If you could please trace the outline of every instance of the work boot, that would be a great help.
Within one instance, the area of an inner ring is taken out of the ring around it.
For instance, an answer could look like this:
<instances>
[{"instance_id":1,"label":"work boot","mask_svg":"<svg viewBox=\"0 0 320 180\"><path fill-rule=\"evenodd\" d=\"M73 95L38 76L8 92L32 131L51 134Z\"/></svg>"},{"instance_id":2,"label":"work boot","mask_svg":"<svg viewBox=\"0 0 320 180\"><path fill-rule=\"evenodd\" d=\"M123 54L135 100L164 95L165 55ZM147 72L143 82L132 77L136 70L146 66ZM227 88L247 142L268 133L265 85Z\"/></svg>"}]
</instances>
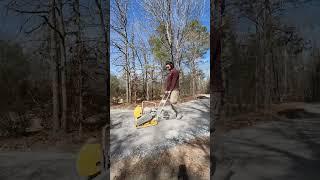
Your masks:
<instances>
[{"instance_id":1,"label":"work boot","mask_svg":"<svg viewBox=\"0 0 320 180\"><path fill-rule=\"evenodd\" d=\"M176 115L176 119L175 117L176 120L180 120L183 116L180 114Z\"/></svg>"},{"instance_id":2,"label":"work boot","mask_svg":"<svg viewBox=\"0 0 320 180\"><path fill-rule=\"evenodd\" d=\"M171 112L170 115L169 115L167 120L171 120L175 119L177 115L176 114Z\"/></svg>"},{"instance_id":3,"label":"work boot","mask_svg":"<svg viewBox=\"0 0 320 180\"><path fill-rule=\"evenodd\" d=\"M171 117L170 116L168 111L164 111L163 114L163 119L167 120Z\"/></svg>"}]
</instances>

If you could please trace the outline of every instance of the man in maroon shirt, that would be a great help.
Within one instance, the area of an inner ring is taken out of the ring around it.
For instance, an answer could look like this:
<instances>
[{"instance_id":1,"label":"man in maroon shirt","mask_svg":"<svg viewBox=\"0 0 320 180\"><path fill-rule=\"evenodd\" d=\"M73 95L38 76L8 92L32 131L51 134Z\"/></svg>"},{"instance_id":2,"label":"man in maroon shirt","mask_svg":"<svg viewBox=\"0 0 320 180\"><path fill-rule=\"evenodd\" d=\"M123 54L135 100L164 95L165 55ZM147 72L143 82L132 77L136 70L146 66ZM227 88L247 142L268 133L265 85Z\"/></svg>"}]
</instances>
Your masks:
<instances>
[{"instance_id":1,"label":"man in maroon shirt","mask_svg":"<svg viewBox=\"0 0 320 180\"><path fill-rule=\"evenodd\" d=\"M170 95L170 101L169 99L170 105L175 114L175 118L177 119L181 119L182 117L182 115L178 113L177 109L174 104L177 104L179 96L179 72L178 70L174 68L174 64L171 62L167 61L166 64L166 68L169 72L166 82L166 93L169 93Z\"/></svg>"}]
</instances>

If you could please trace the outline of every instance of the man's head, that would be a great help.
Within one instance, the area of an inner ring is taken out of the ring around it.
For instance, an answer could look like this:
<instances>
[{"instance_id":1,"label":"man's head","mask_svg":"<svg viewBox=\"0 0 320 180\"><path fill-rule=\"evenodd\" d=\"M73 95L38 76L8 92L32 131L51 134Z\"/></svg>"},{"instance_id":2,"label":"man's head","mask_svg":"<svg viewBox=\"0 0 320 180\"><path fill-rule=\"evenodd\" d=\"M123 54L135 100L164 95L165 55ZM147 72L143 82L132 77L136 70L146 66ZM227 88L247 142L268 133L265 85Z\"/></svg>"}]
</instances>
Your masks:
<instances>
[{"instance_id":1,"label":"man's head","mask_svg":"<svg viewBox=\"0 0 320 180\"><path fill-rule=\"evenodd\" d=\"M174 68L174 64L172 62L168 61L166 63L166 69L170 71L170 70Z\"/></svg>"}]
</instances>

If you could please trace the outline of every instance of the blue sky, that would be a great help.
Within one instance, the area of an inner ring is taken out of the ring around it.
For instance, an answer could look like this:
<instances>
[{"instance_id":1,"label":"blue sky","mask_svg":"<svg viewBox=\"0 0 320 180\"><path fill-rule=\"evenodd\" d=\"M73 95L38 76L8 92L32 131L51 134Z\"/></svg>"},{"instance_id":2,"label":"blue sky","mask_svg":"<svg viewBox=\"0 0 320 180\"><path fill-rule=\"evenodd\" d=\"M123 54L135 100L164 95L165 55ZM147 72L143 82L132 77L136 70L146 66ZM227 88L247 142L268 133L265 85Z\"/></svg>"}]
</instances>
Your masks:
<instances>
[{"instance_id":1,"label":"blue sky","mask_svg":"<svg viewBox=\"0 0 320 180\"><path fill-rule=\"evenodd\" d=\"M142 7L138 4L139 0L133 0L131 4L131 6L129 10L129 22L132 22L136 20L143 22L144 22L145 25L148 25L148 21L147 19L143 19L144 15L144 11ZM200 18L201 23L205 26L207 27L208 31L210 31L210 0L203 0L205 4L204 7L202 15ZM198 67L205 73L207 77L209 77L210 71L210 51L208 51L203 58L203 62L205 62ZM116 74L122 69L119 67L114 66L111 61L110 65L111 73ZM148 39L148 37L146 35L144 38Z\"/></svg>"}]
</instances>

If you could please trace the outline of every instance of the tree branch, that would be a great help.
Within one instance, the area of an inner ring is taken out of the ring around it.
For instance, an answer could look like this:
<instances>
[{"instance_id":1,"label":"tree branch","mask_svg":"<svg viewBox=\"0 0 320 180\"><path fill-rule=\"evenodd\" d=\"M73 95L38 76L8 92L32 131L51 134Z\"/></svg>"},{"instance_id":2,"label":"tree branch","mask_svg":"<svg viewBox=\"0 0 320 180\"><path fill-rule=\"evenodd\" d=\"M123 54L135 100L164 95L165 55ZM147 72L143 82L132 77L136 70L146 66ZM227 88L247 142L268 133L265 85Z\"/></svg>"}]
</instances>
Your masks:
<instances>
[{"instance_id":1,"label":"tree branch","mask_svg":"<svg viewBox=\"0 0 320 180\"><path fill-rule=\"evenodd\" d=\"M21 10L10 7L8 7L8 9L22 14L46 14L50 12L48 11L43 10L37 11L33 11Z\"/></svg>"},{"instance_id":2,"label":"tree branch","mask_svg":"<svg viewBox=\"0 0 320 180\"><path fill-rule=\"evenodd\" d=\"M28 31L24 31L24 33L29 34L37 30L42 27L42 26L46 24L44 21L43 23L42 23Z\"/></svg>"},{"instance_id":3,"label":"tree branch","mask_svg":"<svg viewBox=\"0 0 320 180\"><path fill-rule=\"evenodd\" d=\"M49 25L49 27L59 34L59 37L62 39L64 39L64 35L55 27L51 24L46 16L42 15L43 16L39 16L42 17L45 21L45 23Z\"/></svg>"}]
</instances>

